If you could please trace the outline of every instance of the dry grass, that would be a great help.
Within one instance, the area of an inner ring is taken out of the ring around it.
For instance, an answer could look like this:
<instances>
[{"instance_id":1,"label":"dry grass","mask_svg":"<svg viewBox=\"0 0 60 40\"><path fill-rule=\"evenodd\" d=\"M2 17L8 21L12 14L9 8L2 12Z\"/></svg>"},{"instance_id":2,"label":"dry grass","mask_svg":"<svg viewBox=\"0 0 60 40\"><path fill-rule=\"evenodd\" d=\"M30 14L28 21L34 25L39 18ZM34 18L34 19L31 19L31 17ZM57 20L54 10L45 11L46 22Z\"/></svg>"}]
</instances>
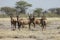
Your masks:
<instances>
[{"instance_id":1,"label":"dry grass","mask_svg":"<svg viewBox=\"0 0 60 40\"><path fill-rule=\"evenodd\" d=\"M60 19L60 18L47 18L47 21L59 21ZM0 18L0 21L10 21L10 18ZM25 19L27 18L22 18ZM38 19L40 18L35 18ZM16 18L15 17L15 19L16 19Z\"/></svg>"},{"instance_id":2,"label":"dry grass","mask_svg":"<svg viewBox=\"0 0 60 40\"><path fill-rule=\"evenodd\" d=\"M34 30L34 31L27 29L22 29L19 31L20 30L13 31L9 29L7 30L8 29L3 30L5 29L0 29L0 40L14 40L12 39L17 40L60 40L60 29L56 29L50 30L47 29L43 31L41 30L36 30L38 31ZM60 21L60 18L47 18L47 21L50 22L56 21ZM10 18L0 18L0 21L10 21Z\"/></svg>"},{"instance_id":3,"label":"dry grass","mask_svg":"<svg viewBox=\"0 0 60 40\"><path fill-rule=\"evenodd\" d=\"M23 30L19 30L21 31L15 30L17 31L5 30L0 30L0 38L4 38L2 39L7 38L21 38L19 39L26 38L30 38L38 40L38 39L48 40L49 39L56 40L60 40L60 30L47 30L43 31L39 30L41 31L37 31L25 30L27 31ZM43 38L44 38L45 39L43 39Z\"/></svg>"}]
</instances>

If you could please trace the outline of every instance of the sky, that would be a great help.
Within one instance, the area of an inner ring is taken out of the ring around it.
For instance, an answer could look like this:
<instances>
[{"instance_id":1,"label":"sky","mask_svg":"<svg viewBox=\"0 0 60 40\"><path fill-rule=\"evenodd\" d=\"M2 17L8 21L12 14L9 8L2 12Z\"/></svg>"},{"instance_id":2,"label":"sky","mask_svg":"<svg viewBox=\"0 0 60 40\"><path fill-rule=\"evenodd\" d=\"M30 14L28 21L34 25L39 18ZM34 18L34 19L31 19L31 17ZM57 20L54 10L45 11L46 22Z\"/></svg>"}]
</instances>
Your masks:
<instances>
[{"instance_id":1,"label":"sky","mask_svg":"<svg viewBox=\"0 0 60 40\"><path fill-rule=\"evenodd\" d=\"M27 1L29 3L33 4L32 5L31 9L40 8L44 8L42 9L46 10L50 8L55 8L60 7L60 0L24 0ZM15 7L16 2L21 0L0 0L0 7L8 6L9 7Z\"/></svg>"}]
</instances>

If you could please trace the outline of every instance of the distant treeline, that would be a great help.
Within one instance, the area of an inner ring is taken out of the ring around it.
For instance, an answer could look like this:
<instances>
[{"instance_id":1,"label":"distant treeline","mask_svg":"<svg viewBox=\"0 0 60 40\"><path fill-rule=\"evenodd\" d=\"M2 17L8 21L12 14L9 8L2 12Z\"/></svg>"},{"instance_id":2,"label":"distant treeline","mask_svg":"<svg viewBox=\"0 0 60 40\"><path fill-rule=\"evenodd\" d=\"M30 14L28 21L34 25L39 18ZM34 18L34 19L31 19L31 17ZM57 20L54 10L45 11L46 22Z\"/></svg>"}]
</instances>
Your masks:
<instances>
[{"instance_id":1,"label":"distant treeline","mask_svg":"<svg viewBox=\"0 0 60 40\"><path fill-rule=\"evenodd\" d=\"M18 1L17 3L16 1L16 6L12 8L13 7L6 7L8 6L4 7L2 7L1 6L0 11L6 13L4 14L0 14L0 17L5 17L14 16L18 16L16 15L23 17L27 17L31 14L30 13L35 16L38 17L40 17L44 15L44 16L51 17L60 17L60 8L51 8L47 10L43 11L45 9L41 8L34 8L36 9L32 10L33 12L32 13L30 12L27 13L28 8L32 7L32 4L29 3L25 1Z\"/></svg>"}]
</instances>

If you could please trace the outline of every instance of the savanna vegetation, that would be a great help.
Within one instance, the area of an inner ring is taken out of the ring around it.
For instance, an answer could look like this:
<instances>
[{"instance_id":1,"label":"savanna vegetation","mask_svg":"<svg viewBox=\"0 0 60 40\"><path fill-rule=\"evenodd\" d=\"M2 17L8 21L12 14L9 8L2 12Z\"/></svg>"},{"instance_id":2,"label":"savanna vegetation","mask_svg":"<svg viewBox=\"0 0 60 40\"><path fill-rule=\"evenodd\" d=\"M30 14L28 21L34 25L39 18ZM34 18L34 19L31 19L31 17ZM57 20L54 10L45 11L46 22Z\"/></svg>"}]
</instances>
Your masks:
<instances>
[{"instance_id":1,"label":"savanna vegetation","mask_svg":"<svg viewBox=\"0 0 60 40\"><path fill-rule=\"evenodd\" d=\"M16 2L16 3L15 7L11 8L13 7L6 7L8 6L2 7L0 9L0 13L1 11L0 17L8 17L12 15L13 16L19 15L21 17L25 17L29 16L29 12L26 11L29 10L30 7L32 7L32 4L25 1L20 1ZM60 17L60 8L51 8L47 10L43 11L45 10L42 8L35 8L33 11L32 9L33 13L31 13L37 17L42 17L40 16L44 15L48 17Z\"/></svg>"}]
</instances>

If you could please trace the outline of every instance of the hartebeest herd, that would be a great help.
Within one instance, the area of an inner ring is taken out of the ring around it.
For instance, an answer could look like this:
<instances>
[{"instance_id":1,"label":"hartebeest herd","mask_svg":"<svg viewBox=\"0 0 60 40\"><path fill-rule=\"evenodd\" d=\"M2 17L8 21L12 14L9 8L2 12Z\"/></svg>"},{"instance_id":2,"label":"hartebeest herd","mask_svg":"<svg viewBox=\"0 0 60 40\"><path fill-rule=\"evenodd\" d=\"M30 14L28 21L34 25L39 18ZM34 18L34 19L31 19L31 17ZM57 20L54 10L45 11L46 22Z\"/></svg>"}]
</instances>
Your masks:
<instances>
[{"instance_id":1,"label":"hartebeest herd","mask_svg":"<svg viewBox=\"0 0 60 40\"><path fill-rule=\"evenodd\" d=\"M46 29L46 17L42 16L41 19L37 19L33 16L32 18L30 15L28 19L21 18L20 20L19 16L15 17L18 19L16 20L12 18L14 17L10 16L11 20L11 28L13 24L13 30L17 29L16 28L16 23L18 26L19 31L21 27L21 26L24 27L23 25L29 25L29 29L31 29L31 25L30 27L31 23L33 23L35 29L36 24L41 24L42 30L45 29Z\"/></svg>"}]
</instances>

